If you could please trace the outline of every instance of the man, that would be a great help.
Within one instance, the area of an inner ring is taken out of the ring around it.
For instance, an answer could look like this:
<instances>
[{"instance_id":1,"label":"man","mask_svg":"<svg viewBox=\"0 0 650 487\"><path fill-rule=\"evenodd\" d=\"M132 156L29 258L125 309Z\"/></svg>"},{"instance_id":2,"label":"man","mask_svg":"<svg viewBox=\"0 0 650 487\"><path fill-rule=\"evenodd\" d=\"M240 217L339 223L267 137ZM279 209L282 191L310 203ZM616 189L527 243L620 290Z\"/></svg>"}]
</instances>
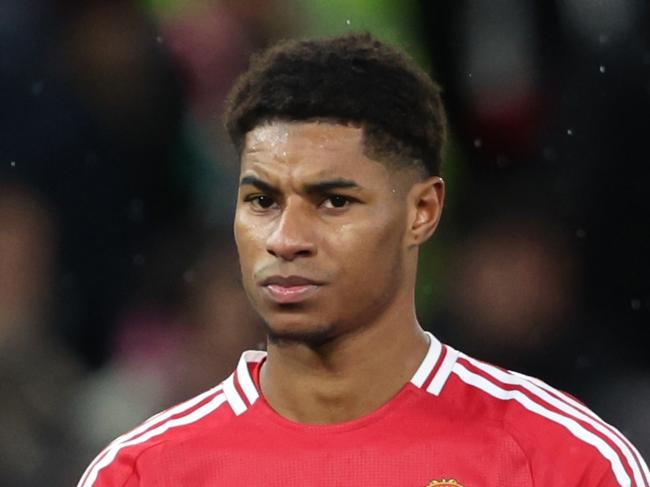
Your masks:
<instances>
[{"instance_id":1,"label":"man","mask_svg":"<svg viewBox=\"0 0 650 487\"><path fill-rule=\"evenodd\" d=\"M232 91L225 125L241 155L241 179L234 227L245 290L267 327L268 351L245 352L233 374L218 386L153 418L110 444L87 469L79 486L304 486L548 486L650 486L648 469L634 447L619 433L575 400L535 379L506 371L465 356L422 330L415 315L414 296L418 249L435 231L443 209L444 183L439 176L446 121L436 85L400 52L366 35L348 35L332 39L283 42L256 58Z\"/></svg>"}]
</instances>

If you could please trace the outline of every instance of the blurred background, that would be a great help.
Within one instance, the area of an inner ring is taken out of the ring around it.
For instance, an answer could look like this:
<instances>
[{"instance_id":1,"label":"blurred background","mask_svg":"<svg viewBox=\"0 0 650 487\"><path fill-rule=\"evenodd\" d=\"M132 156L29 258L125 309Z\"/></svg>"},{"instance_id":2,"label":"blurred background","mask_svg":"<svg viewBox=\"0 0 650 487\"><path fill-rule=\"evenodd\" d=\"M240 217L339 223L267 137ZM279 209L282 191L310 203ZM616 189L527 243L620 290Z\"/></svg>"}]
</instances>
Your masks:
<instances>
[{"instance_id":1,"label":"blurred background","mask_svg":"<svg viewBox=\"0 0 650 487\"><path fill-rule=\"evenodd\" d=\"M242 349L263 347L262 331L241 290L231 230L239 164L226 139L220 120L224 96L252 53L282 38L365 30L408 51L443 87L452 132L444 174L449 189L446 210L439 232L423 251L417 299L421 323L453 346L475 356L540 377L580 398L634 441L646 458L650 457L650 203L648 191L650 88L650 6L644 0L421 0L0 0L0 486L73 486L90 460L108 441L154 413L220 382L233 368Z\"/></svg>"}]
</instances>

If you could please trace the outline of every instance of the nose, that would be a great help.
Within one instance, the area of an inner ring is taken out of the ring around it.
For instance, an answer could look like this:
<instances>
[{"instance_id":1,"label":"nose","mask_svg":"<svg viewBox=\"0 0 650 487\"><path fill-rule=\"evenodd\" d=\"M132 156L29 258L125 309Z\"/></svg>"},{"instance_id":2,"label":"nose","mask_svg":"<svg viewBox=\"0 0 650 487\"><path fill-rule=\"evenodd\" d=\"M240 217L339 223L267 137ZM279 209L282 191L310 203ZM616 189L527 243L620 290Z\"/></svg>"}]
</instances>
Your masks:
<instances>
[{"instance_id":1,"label":"nose","mask_svg":"<svg viewBox=\"0 0 650 487\"><path fill-rule=\"evenodd\" d=\"M316 246L312 237L313 233L308 216L304 213L307 211L298 204L287 202L281 216L277 221L277 225L269 236L266 243L267 251L272 255L286 261L292 261L299 257L308 257L316 254Z\"/></svg>"}]
</instances>

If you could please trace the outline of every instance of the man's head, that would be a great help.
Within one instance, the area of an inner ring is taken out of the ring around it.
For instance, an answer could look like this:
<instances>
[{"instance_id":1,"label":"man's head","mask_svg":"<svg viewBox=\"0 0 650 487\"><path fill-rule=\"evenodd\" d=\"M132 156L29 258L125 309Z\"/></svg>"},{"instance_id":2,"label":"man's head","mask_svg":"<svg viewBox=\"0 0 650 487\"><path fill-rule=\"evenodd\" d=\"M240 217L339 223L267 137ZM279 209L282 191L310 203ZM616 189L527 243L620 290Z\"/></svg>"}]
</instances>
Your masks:
<instances>
[{"instance_id":1,"label":"man's head","mask_svg":"<svg viewBox=\"0 0 650 487\"><path fill-rule=\"evenodd\" d=\"M232 91L226 113L226 127L241 156L240 190L235 221L235 235L239 251L244 284L253 304L268 325L271 338L320 342L373 323L399 308L412 307L418 247L434 232L442 209L444 190L439 174L445 135L445 117L437 86L405 55L367 35L348 35L331 39L284 42L257 56Z\"/></svg>"}]
</instances>

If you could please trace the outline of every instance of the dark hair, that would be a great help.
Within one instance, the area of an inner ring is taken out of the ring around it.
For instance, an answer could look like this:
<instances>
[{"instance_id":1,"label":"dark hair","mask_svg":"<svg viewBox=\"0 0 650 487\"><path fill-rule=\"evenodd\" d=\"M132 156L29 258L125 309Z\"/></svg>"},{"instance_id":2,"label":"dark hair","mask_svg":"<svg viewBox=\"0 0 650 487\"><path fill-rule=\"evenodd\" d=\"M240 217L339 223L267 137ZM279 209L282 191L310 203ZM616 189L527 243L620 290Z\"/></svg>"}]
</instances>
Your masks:
<instances>
[{"instance_id":1,"label":"dark hair","mask_svg":"<svg viewBox=\"0 0 650 487\"><path fill-rule=\"evenodd\" d=\"M321 119L360 126L363 130L366 150L402 164L408 163L422 164L429 175L439 175L446 132L446 118L440 95L440 88L404 53L364 33L360 34L348 34L332 38L283 41L253 57L249 69L238 79L227 100L225 115L225 125L232 141L239 152L243 147L246 133L259 125L272 120L303 121Z\"/></svg>"}]
</instances>

